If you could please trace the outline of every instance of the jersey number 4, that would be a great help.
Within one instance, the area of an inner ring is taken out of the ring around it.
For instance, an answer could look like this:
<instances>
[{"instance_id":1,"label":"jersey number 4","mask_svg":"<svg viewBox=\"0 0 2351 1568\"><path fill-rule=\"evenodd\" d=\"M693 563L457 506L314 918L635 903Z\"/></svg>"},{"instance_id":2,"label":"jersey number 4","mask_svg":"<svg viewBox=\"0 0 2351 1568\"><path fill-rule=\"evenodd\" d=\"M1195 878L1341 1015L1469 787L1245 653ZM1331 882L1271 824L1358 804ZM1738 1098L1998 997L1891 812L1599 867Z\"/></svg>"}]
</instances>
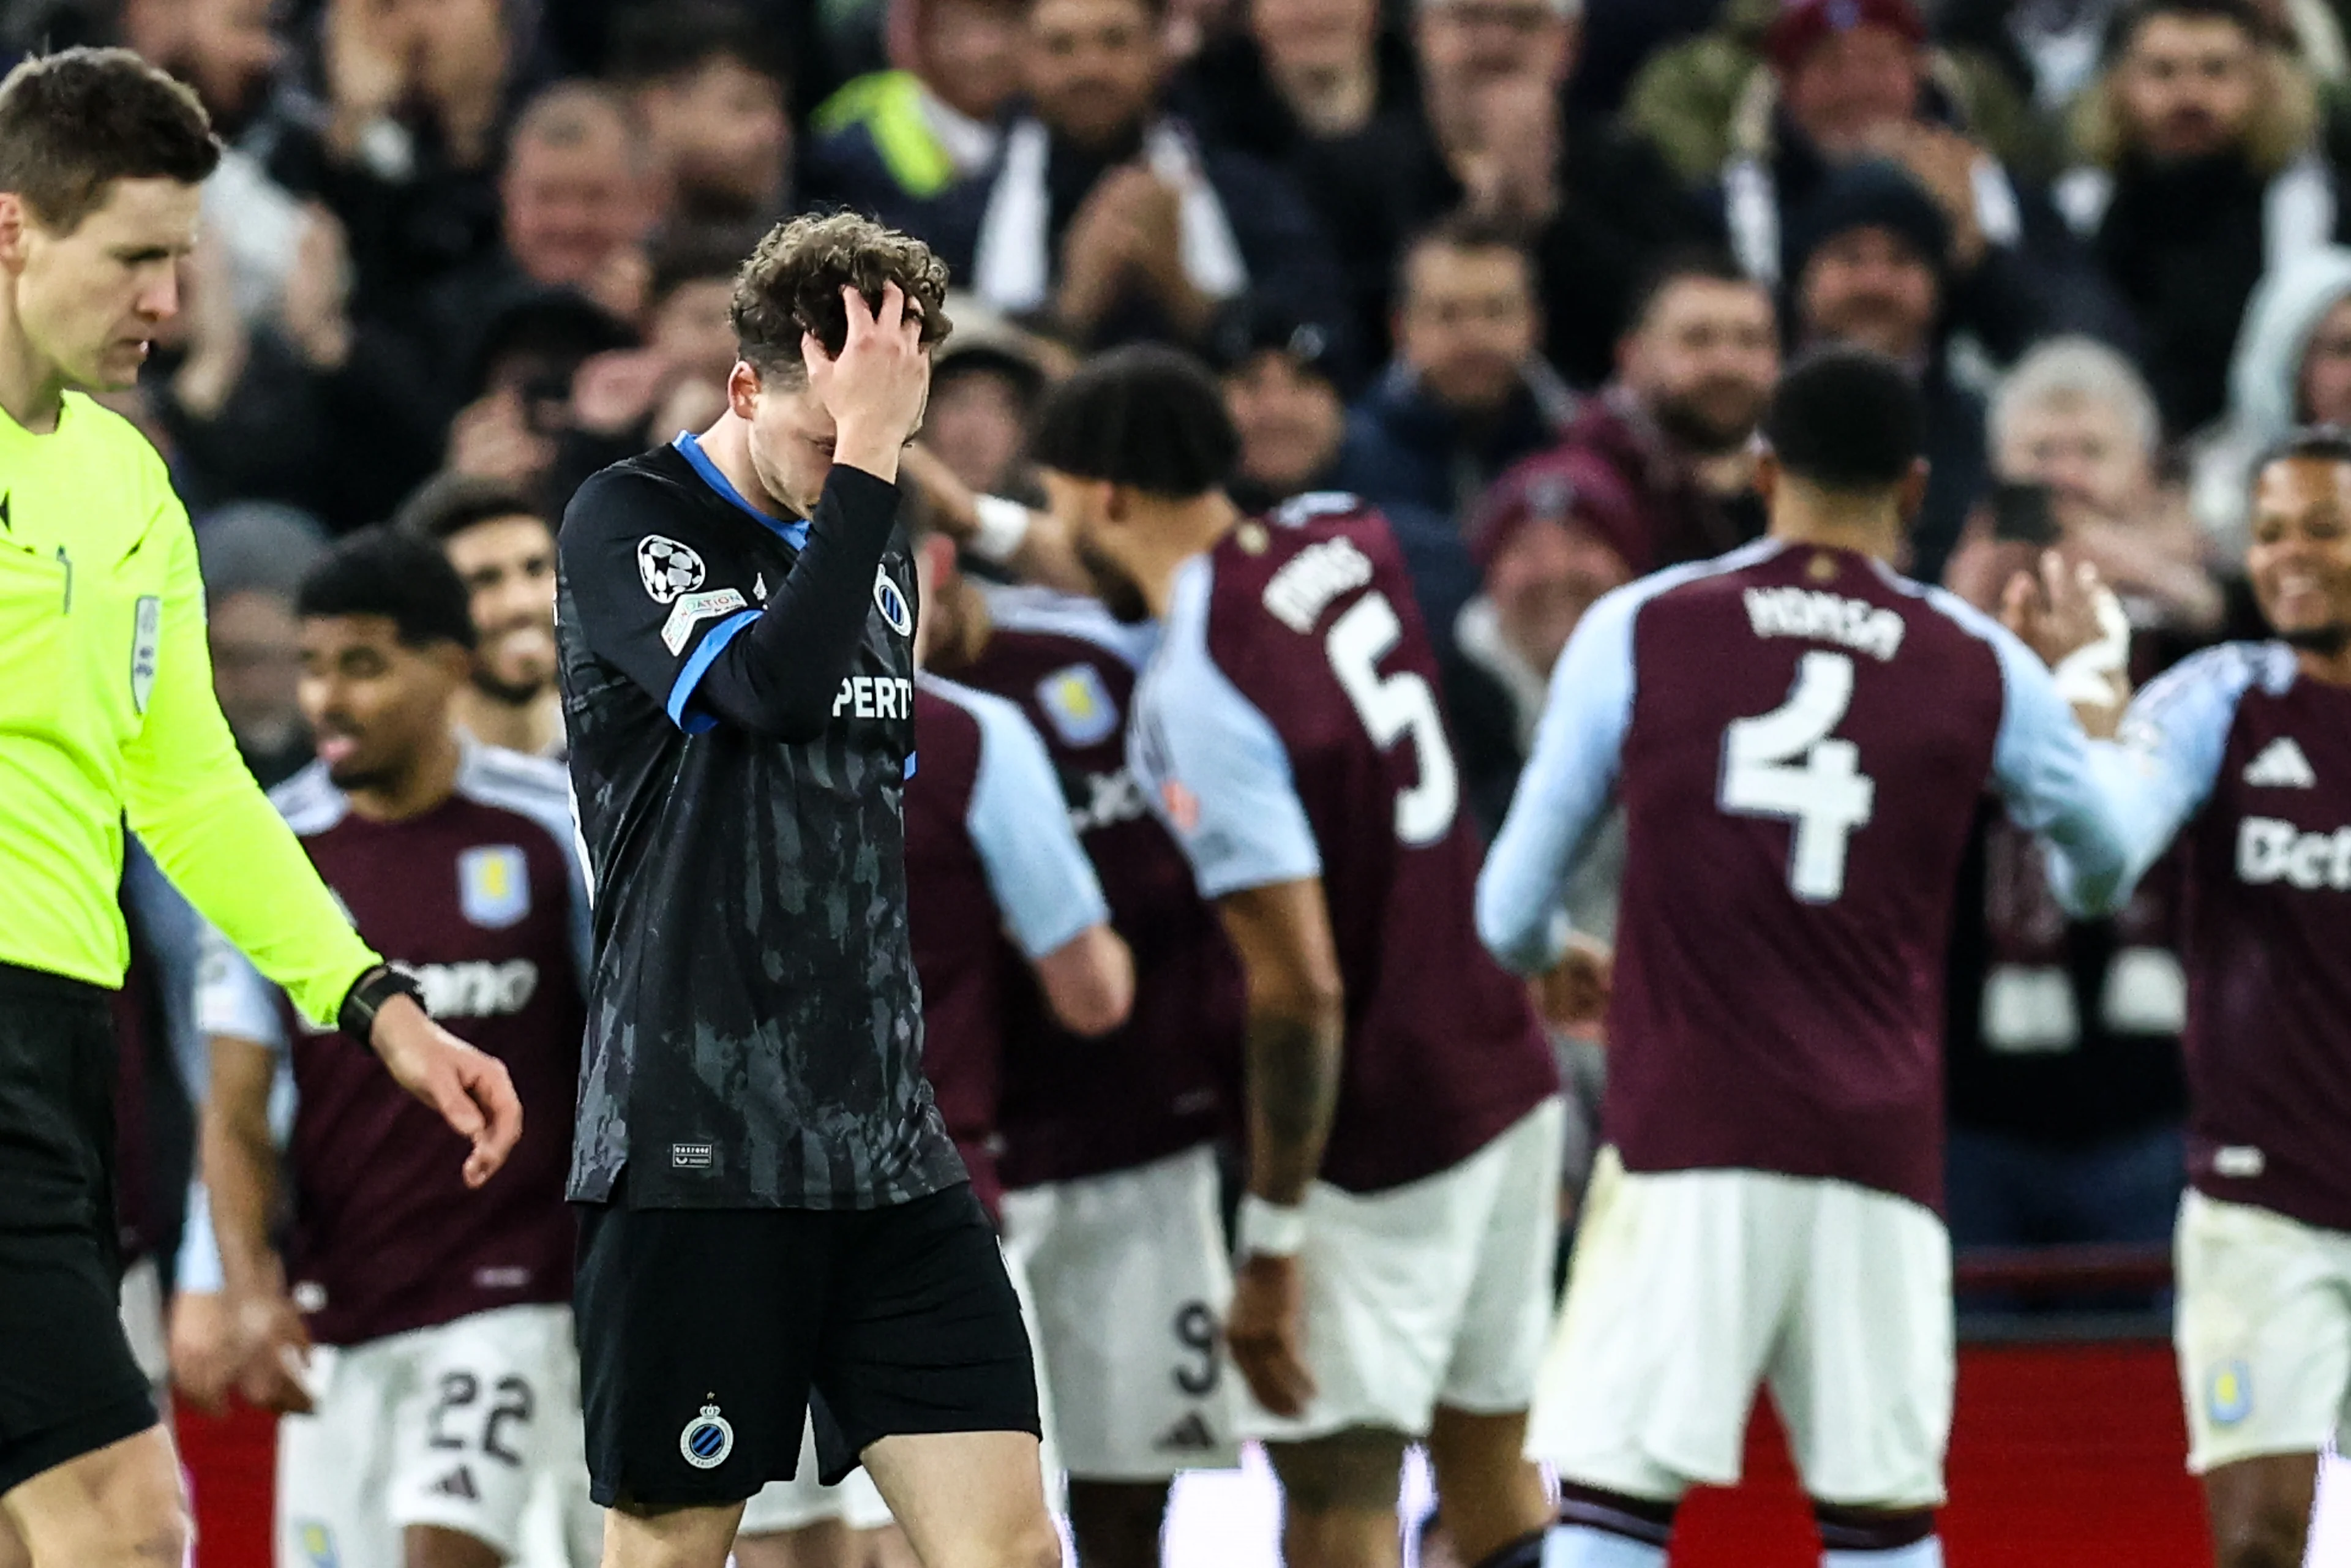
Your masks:
<instances>
[{"instance_id":1,"label":"jersey number 4","mask_svg":"<svg viewBox=\"0 0 2351 1568\"><path fill-rule=\"evenodd\" d=\"M1416 755L1418 781L1395 796L1394 821L1397 838L1408 847L1421 847L1437 842L1451 829L1458 803L1458 775L1435 695L1423 676L1407 670L1383 677L1375 667L1399 643L1403 627L1385 595L1374 591L1340 615L1326 636L1326 648L1332 668L1374 744L1384 751L1409 736Z\"/></svg>"},{"instance_id":2,"label":"jersey number 4","mask_svg":"<svg viewBox=\"0 0 2351 1568\"><path fill-rule=\"evenodd\" d=\"M1844 892L1850 836L1874 815L1875 783L1861 771L1855 743L1831 735L1851 706L1855 677L1854 660L1843 653L1814 651L1804 653L1788 699L1775 711L1732 722L1725 733L1719 801L1722 810L1732 814L1787 821L1794 824L1789 878L1792 893L1806 903L1834 903Z\"/></svg>"}]
</instances>

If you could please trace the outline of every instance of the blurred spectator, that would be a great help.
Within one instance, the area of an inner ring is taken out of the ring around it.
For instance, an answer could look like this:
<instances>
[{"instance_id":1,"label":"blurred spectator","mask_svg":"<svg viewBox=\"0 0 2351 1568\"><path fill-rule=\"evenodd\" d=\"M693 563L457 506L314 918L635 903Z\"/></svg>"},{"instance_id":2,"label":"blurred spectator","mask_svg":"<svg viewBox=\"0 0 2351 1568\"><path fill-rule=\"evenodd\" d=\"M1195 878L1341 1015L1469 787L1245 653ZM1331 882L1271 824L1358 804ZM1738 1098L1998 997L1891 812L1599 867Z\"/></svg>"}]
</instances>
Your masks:
<instances>
[{"instance_id":1,"label":"blurred spectator","mask_svg":"<svg viewBox=\"0 0 2351 1568\"><path fill-rule=\"evenodd\" d=\"M2169 641L2162 664L2172 662L2219 630L2225 600L2208 566L2209 547L2192 520L2183 496L2158 482L2161 426L2150 388L2128 361L2109 347L2085 339L2058 339L2036 348L2005 378L1993 397L1989 418L1991 461L2001 481L2031 483L2046 494L2053 537L2044 542L1994 525L1974 528L1947 574L1955 591L1987 607L1996 607L2001 588L2016 571L2032 570L2043 542L2093 564L2121 598L2137 629Z\"/></svg>"},{"instance_id":2,"label":"blurred spectator","mask_svg":"<svg viewBox=\"0 0 2351 1568\"><path fill-rule=\"evenodd\" d=\"M1511 229L1462 215L1433 228L1409 244L1399 261L1395 320L1395 356L1379 381L1353 409L1335 481L1384 509L1405 505L1457 521L1466 518L1478 497L1508 465L1555 440L1574 412L1574 397L1539 352L1541 326L1531 259Z\"/></svg>"},{"instance_id":3,"label":"blurred spectator","mask_svg":"<svg viewBox=\"0 0 2351 1568\"><path fill-rule=\"evenodd\" d=\"M1627 127L1657 148L1687 182L1704 183L1717 179L1743 136L1750 145L1761 138L1782 91L1767 58L1767 42L1782 13L1806 9L1802 0L1728 0L1712 31L1661 50L1640 69L1627 93L1624 112ZM1969 128L2004 166L2032 166L2032 120L1995 62L1967 48L1928 49L1911 68L1888 73L1877 90L1882 98L1899 98L1901 77L1909 77L1938 116ZM1872 95L1862 70L1841 75L1862 99ZM1828 21L1858 16L1866 7L1858 5ZM2108 0L2080 0L2094 12ZM1866 57L1840 64L1867 66ZM2011 0L1990 0L2004 9Z\"/></svg>"},{"instance_id":4,"label":"blurred spectator","mask_svg":"<svg viewBox=\"0 0 2351 1568\"><path fill-rule=\"evenodd\" d=\"M691 0L686 4L661 3L638 5L617 30L615 65L649 147L653 174L664 195L671 231L763 229L790 209L794 138L789 109L789 69L773 31L740 7L713 0Z\"/></svg>"},{"instance_id":5,"label":"blurred spectator","mask_svg":"<svg viewBox=\"0 0 2351 1568\"><path fill-rule=\"evenodd\" d=\"M923 443L965 486L978 495L1011 496L1023 488L1019 470L1031 413L1044 387L1068 368L1066 355L976 301L951 293L946 308L956 328L936 351L923 431Z\"/></svg>"},{"instance_id":6,"label":"blurred spectator","mask_svg":"<svg viewBox=\"0 0 2351 1568\"><path fill-rule=\"evenodd\" d=\"M2240 559L2247 541L2246 507L2250 477L2260 455L2296 426L2309 424L2351 425L2351 249L2329 247L2293 258L2266 276L2252 296L2228 381L2228 418L2194 445L2194 512L2221 559Z\"/></svg>"},{"instance_id":7,"label":"blurred spectator","mask_svg":"<svg viewBox=\"0 0 2351 1568\"><path fill-rule=\"evenodd\" d=\"M159 340L156 360L143 392L171 450L175 480L191 506L199 509L239 499L277 500L314 514L340 533L378 520L434 466L441 436L435 403L418 357L406 340L377 323L354 320L349 296L351 276L341 226L321 207L302 214L293 264L265 316L252 321L240 310L230 241L209 229L185 266L185 309Z\"/></svg>"},{"instance_id":8,"label":"blurred spectator","mask_svg":"<svg viewBox=\"0 0 2351 1568\"><path fill-rule=\"evenodd\" d=\"M2184 1023L2185 977L2169 946L2177 877L2159 867L2115 921L2069 924L2049 889L2042 855L2026 832L1987 812L1963 873L1949 986L1950 1088L1949 1209L1955 1244L2000 1247L2167 1239L2182 1179L2184 1097L2178 1036ZM2008 580L2052 545L2070 559L2095 561L2132 611L2134 676L2143 682L2205 641L2220 619L2220 593L2202 569L2203 549L2182 505L2157 479L2161 434L2153 394L2130 363L2104 344L2075 339L2052 340L2021 361L1994 394L1990 421L1996 476L2047 498L2047 530L2013 522L1975 534L1949 573L1954 590L1991 612Z\"/></svg>"},{"instance_id":9,"label":"blurred spectator","mask_svg":"<svg viewBox=\"0 0 2351 1568\"><path fill-rule=\"evenodd\" d=\"M472 685L457 697L456 721L477 740L530 755L559 757L565 751L555 636L556 558L554 529L526 492L496 481L454 474L438 476L405 503L394 525L437 543L466 587L477 634Z\"/></svg>"},{"instance_id":10,"label":"blurred spectator","mask_svg":"<svg viewBox=\"0 0 2351 1568\"><path fill-rule=\"evenodd\" d=\"M509 306L549 289L572 289L619 320L635 321L647 303L651 267L643 244L653 215L642 144L618 96L590 83L564 83L534 99L516 124L498 186L503 242L497 251L443 282L434 291L429 320L444 378L458 375L478 352L484 328Z\"/></svg>"},{"instance_id":11,"label":"blurred spectator","mask_svg":"<svg viewBox=\"0 0 2351 1568\"><path fill-rule=\"evenodd\" d=\"M1177 96L1205 138L1277 164L1293 161L1307 145L1363 132L1377 117L1416 113L1415 69L1410 47L1400 36L1383 27L1379 0L1249 0L1247 27L1211 42L1185 71Z\"/></svg>"},{"instance_id":12,"label":"blurred spectator","mask_svg":"<svg viewBox=\"0 0 2351 1568\"><path fill-rule=\"evenodd\" d=\"M2183 435L2210 423L2224 407L2226 373L2248 298L2264 271L2339 238L2346 225L2332 173L2315 150L2316 100L2308 77L2276 40L2252 0L2140 0L2116 17L2105 65L2080 115L2079 144L2085 162L2059 185L2059 203L2112 285L2137 318L2143 339L2140 355L2169 431Z\"/></svg>"},{"instance_id":13,"label":"blurred spectator","mask_svg":"<svg viewBox=\"0 0 2351 1568\"><path fill-rule=\"evenodd\" d=\"M1422 0L1414 10L1414 42L1421 78L1423 114L1382 117L1357 134L1314 145L1301 156L1301 177L1334 234L1346 236L1360 312L1382 316L1388 267L1413 236L1458 209L1520 232L1534 261L1547 357L1573 382L1594 386L1610 373L1613 348L1640 276L1658 251L1700 233L1701 217L1652 152L1600 120L1569 120L1562 109L1564 85L1575 68L1582 0Z\"/></svg>"},{"instance_id":14,"label":"blurred spectator","mask_svg":"<svg viewBox=\"0 0 2351 1568\"><path fill-rule=\"evenodd\" d=\"M290 91L274 102L246 140L273 179L298 196L317 196L346 226L355 272L354 311L415 331L417 304L444 276L494 252L499 231L496 169L507 123L538 75L523 42L508 29L506 0L435 0L431 4L386 4L384 0L323 0L316 39L317 95Z\"/></svg>"},{"instance_id":15,"label":"blurred spectator","mask_svg":"<svg viewBox=\"0 0 2351 1568\"><path fill-rule=\"evenodd\" d=\"M1871 159L1898 163L1944 213L1947 251L1936 260L1944 274L1944 310L1953 325L1968 329L1997 358L2018 354L2042 330L2054 286L2037 290L2022 248L2027 237L2027 204L2000 162L1969 137L1932 83L1933 57L1915 0L1792 0L1774 20L1764 40L1770 69L1742 110L1733 152L1720 170L1720 214L1733 253L1750 275L1771 285L1792 276L1797 219L1837 171ZM2043 206L2037 208L2039 238L2058 247L2071 245L2062 225Z\"/></svg>"},{"instance_id":16,"label":"blurred spectator","mask_svg":"<svg viewBox=\"0 0 2351 1568\"><path fill-rule=\"evenodd\" d=\"M1244 511L1265 512L1301 494L1347 488L1345 448L1350 434L1333 347L1324 329L1266 301L1247 301L1220 319L1210 350L1239 442L1240 455L1229 492ZM1375 498L1406 562L1425 622L1441 652L1449 646L1454 619L1477 588L1477 571L1451 517L1400 496Z\"/></svg>"},{"instance_id":17,"label":"blurred spectator","mask_svg":"<svg viewBox=\"0 0 2351 1568\"><path fill-rule=\"evenodd\" d=\"M1753 486L1756 430L1779 374L1780 340L1772 297L1725 258L1692 252L1664 264L1653 279L1618 352L1618 375L1600 394L1583 403L1556 452L1529 461L1561 479L1571 512L1616 541L1635 573L1719 554L1761 534L1764 519Z\"/></svg>"},{"instance_id":18,"label":"blurred spectator","mask_svg":"<svg viewBox=\"0 0 2351 1568\"><path fill-rule=\"evenodd\" d=\"M1485 834L1498 831L1523 768L1557 659L1584 612L1600 596L1632 580L1648 546L1635 517L1623 509L1588 507L1570 461L1558 454L1546 454L1517 465L1489 493L1474 522L1469 540L1481 578L1480 590L1458 614L1455 630L1458 653L1446 670L1448 703L1466 793Z\"/></svg>"},{"instance_id":19,"label":"blurred spectator","mask_svg":"<svg viewBox=\"0 0 2351 1568\"><path fill-rule=\"evenodd\" d=\"M896 226L913 227L924 205L943 195L956 182L980 173L997 155L1001 113L1021 87L1025 0L890 0L887 34L892 68L855 78L818 108L810 123L814 140L808 161L810 194L866 211Z\"/></svg>"},{"instance_id":20,"label":"blurred spectator","mask_svg":"<svg viewBox=\"0 0 2351 1568\"><path fill-rule=\"evenodd\" d=\"M600 354L637 346L636 335L623 324L569 290L552 290L515 301L489 321L465 382L466 402L449 429L447 468L531 489L550 484L561 445L578 428L573 404L575 381L584 364ZM568 495L557 495L546 493L547 514L558 516Z\"/></svg>"},{"instance_id":21,"label":"blurred spectator","mask_svg":"<svg viewBox=\"0 0 2351 1568\"><path fill-rule=\"evenodd\" d=\"M1016 316L1046 315L1073 340L1090 344L1150 338L1197 343L1220 303L1249 289L1282 298L1309 317L1338 309L1340 282L1332 254L1303 203L1281 177L1257 161L1198 144L1188 126L1159 107L1168 63L1162 38L1166 0L1031 0L1025 65L1032 111L1012 121L993 169L946 198L935 239L953 269L985 302Z\"/></svg>"},{"instance_id":22,"label":"blurred spectator","mask_svg":"<svg viewBox=\"0 0 2351 1568\"><path fill-rule=\"evenodd\" d=\"M324 535L313 519L289 507L246 502L203 515L196 529L200 567L205 586L208 640L216 694L243 759L263 787L273 787L308 764L313 755L295 693L300 671L299 625L293 610L301 576L327 549Z\"/></svg>"},{"instance_id":23,"label":"blurred spectator","mask_svg":"<svg viewBox=\"0 0 2351 1568\"><path fill-rule=\"evenodd\" d=\"M1704 33L1722 8L1721 0L1586 0L1581 60L1571 82L1572 102L1577 110L1585 114L1613 116L1620 114L1635 77L1647 61L1667 45Z\"/></svg>"},{"instance_id":24,"label":"blurred spectator","mask_svg":"<svg viewBox=\"0 0 2351 1568\"><path fill-rule=\"evenodd\" d=\"M1870 161L1830 173L1800 219L1791 256L1795 340L1804 348L1828 343L1855 344L1888 356L1917 376L1927 404L1929 482L1920 515L1913 520L1907 571L1927 581L1937 580L1986 484L1982 401L1953 376L1943 329L1950 227L1944 209L1894 164Z\"/></svg>"}]
</instances>

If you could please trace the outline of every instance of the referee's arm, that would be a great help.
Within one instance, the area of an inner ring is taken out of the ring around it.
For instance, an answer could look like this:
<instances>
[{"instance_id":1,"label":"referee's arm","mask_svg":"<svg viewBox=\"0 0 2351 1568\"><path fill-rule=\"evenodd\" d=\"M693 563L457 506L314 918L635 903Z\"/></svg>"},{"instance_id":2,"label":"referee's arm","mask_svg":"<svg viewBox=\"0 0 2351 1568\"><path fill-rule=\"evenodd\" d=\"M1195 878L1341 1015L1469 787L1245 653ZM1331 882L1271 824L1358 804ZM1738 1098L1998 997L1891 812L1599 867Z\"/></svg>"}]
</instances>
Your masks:
<instances>
[{"instance_id":1,"label":"referee's arm","mask_svg":"<svg viewBox=\"0 0 2351 1568\"><path fill-rule=\"evenodd\" d=\"M169 513L150 534L172 550L154 659L154 677L142 725L123 748L122 796L129 824L183 894L316 1022L332 1023L355 984L381 964L326 889L298 841L246 770L214 697L193 536L176 500L167 500ZM396 997L378 1013L370 1041L396 1078L475 1144L465 1172L476 1186L502 1164L520 1134L521 1111L503 1065L441 1030L411 1000Z\"/></svg>"}]
</instances>

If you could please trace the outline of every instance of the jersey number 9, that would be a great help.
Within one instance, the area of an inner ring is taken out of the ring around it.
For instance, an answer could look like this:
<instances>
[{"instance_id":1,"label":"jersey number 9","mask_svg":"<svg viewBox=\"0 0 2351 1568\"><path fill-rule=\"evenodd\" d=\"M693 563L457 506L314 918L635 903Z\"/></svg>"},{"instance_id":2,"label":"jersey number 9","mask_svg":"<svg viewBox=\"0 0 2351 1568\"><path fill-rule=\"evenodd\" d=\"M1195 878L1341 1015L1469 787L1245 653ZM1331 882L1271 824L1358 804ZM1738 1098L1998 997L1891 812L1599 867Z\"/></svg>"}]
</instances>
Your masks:
<instances>
[{"instance_id":1,"label":"jersey number 9","mask_svg":"<svg viewBox=\"0 0 2351 1568\"><path fill-rule=\"evenodd\" d=\"M1424 847L1440 841L1451 828L1458 805L1458 775L1435 695L1425 678L1410 670L1382 677L1375 667L1399 643L1403 627L1386 596L1374 591L1359 601L1338 618L1326 637L1326 648L1332 668L1374 744L1384 751L1409 736L1416 756L1418 782L1398 792L1395 804L1395 831L1407 847Z\"/></svg>"},{"instance_id":2,"label":"jersey number 9","mask_svg":"<svg viewBox=\"0 0 2351 1568\"><path fill-rule=\"evenodd\" d=\"M1732 722L1724 735L1719 804L1727 813L1786 821L1794 824L1788 881L1797 899L1812 904L1834 903L1844 890L1847 852L1852 832L1870 821L1874 811L1875 782L1860 771L1856 744L1831 735L1852 704L1855 664L1847 654L1816 651L1804 653L1787 701L1770 713Z\"/></svg>"}]
</instances>

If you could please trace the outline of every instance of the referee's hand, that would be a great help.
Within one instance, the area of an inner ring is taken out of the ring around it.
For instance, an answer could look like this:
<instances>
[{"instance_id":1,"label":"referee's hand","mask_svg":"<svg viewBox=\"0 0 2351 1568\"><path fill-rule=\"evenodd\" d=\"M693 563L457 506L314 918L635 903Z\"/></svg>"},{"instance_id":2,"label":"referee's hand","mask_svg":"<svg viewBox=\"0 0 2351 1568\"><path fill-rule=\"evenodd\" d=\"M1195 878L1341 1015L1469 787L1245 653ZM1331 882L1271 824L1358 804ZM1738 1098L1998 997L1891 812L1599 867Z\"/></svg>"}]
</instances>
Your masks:
<instances>
[{"instance_id":1,"label":"referee's hand","mask_svg":"<svg viewBox=\"0 0 2351 1568\"><path fill-rule=\"evenodd\" d=\"M501 1167L515 1147L522 1131L522 1110L504 1063L443 1030L411 998L401 995L387 1001L375 1019L371 1044L396 1082L441 1114L452 1128L474 1145L463 1169L467 1186L479 1188Z\"/></svg>"}]
</instances>

